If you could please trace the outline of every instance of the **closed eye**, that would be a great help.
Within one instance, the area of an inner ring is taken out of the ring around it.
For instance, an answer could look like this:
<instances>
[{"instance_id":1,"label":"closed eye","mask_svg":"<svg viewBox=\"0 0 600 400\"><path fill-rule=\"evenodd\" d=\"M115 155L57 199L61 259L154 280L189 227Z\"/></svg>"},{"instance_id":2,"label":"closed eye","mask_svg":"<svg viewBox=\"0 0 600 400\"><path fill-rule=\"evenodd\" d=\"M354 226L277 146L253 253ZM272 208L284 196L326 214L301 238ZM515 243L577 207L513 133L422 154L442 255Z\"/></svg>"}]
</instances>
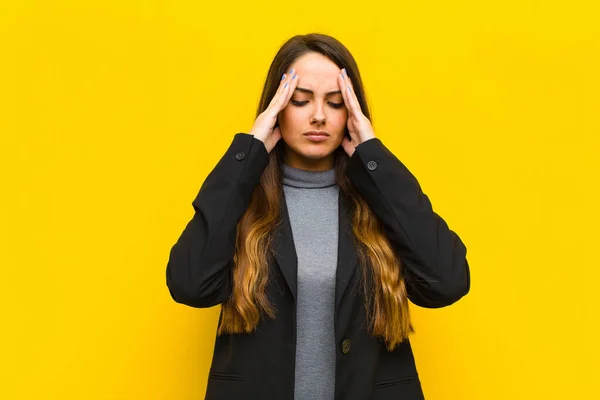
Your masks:
<instances>
[{"instance_id":1,"label":"closed eye","mask_svg":"<svg viewBox=\"0 0 600 400\"><path fill-rule=\"evenodd\" d=\"M309 102L307 101L300 101L290 100L291 103L295 106L296 106L300 107L305 105ZM338 109L344 107L345 104L343 103L338 103L328 102L329 105L334 108Z\"/></svg>"}]
</instances>

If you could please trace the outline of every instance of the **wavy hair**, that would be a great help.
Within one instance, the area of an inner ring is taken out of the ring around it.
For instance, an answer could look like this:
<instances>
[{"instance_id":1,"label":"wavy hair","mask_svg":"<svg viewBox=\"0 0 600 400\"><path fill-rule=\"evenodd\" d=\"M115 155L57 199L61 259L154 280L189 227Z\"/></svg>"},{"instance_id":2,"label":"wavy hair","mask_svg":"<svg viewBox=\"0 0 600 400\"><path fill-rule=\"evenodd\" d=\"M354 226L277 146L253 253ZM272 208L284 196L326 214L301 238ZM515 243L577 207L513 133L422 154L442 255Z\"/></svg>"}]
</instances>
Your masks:
<instances>
[{"instance_id":1,"label":"wavy hair","mask_svg":"<svg viewBox=\"0 0 600 400\"><path fill-rule=\"evenodd\" d=\"M269 155L269 161L253 194L249 205L237 225L236 245L233 260L233 288L231 297L223 303L218 334L233 333L250 333L255 329L264 315L275 319L276 310L269 300L266 291L269 275L269 262L273 256L272 242L278 229L281 225L282 187L283 140L280 140ZM347 196L352 217L352 229L359 262L362 266L362 278L368 327L371 335L385 341L388 350L392 350L414 331L410 319L407 293L402 271L402 265L387 236L381 222L344 174L349 158L341 146L335 152L335 176L342 195ZM271 63L256 114L257 118L266 108L278 89L280 78L299 57L310 52L317 52L327 57L340 68L345 68L352 83L364 116L371 119L360 74L354 58L344 45L332 37L324 34L313 33L291 37L280 49Z\"/></svg>"}]
</instances>

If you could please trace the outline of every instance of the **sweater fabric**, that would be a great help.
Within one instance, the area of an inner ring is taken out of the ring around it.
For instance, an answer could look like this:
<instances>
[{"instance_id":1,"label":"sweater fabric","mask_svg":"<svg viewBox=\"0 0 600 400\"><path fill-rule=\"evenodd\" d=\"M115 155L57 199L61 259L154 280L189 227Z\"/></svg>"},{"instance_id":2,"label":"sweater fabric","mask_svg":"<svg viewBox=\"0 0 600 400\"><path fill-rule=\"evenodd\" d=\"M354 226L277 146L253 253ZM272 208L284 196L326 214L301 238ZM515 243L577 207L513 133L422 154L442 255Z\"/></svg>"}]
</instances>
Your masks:
<instances>
[{"instance_id":1,"label":"sweater fabric","mask_svg":"<svg viewBox=\"0 0 600 400\"><path fill-rule=\"evenodd\" d=\"M308 171L291 167L283 163L283 188L292 230L292 234L298 261L297 276L297 334L295 372L295 400L330 400L334 399L335 373L334 309L339 227L338 210L339 188L335 180L335 169L320 171Z\"/></svg>"}]
</instances>

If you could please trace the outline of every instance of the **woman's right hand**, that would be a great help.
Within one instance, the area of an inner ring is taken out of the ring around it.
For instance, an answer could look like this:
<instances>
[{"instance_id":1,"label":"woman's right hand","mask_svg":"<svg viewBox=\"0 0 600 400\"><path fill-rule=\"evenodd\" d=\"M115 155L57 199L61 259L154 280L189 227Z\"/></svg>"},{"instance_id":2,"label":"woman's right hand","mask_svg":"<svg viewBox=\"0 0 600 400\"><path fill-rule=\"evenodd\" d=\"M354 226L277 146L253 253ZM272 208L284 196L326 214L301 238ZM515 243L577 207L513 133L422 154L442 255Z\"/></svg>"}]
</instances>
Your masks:
<instances>
[{"instance_id":1,"label":"woman's right hand","mask_svg":"<svg viewBox=\"0 0 600 400\"><path fill-rule=\"evenodd\" d=\"M281 110L286 107L294 91L298 81L297 76L292 69L289 74L285 74L276 93L270 103L266 110L259 115L253 125L249 133L264 143L266 149L269 154L281 137L281 133L279 127L275 127L278 115Z\"/></svg>"}]
</instances>

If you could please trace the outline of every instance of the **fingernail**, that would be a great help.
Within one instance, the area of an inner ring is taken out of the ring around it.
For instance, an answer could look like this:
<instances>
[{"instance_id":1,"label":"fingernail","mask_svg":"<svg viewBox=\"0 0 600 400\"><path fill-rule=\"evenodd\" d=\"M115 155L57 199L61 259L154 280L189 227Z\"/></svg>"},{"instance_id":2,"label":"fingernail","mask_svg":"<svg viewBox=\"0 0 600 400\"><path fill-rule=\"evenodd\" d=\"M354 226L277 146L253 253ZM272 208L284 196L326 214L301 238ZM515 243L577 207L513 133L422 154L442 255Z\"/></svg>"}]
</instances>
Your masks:
<instances>
[{"instance_id":1,"label":"fingernail","mask_svg":"<svg viewBox=\"0 0 600 400\"><path fill-rule=\"evenodd\" d=\"M346 77L347 75L346 70L344 67L343 72L343 73Z\"/></svg>"},{"instance_id":2,"label":"fingernail","mask_svg":"<svg viewBox=\"0 0 600 400\"><path fill-rule=\"evenodd\" d=\"M294 69L292 69L294 68L290 69L289 74L293 73Z\"/></svg>"},{"instance_id":3,"label":"fingernail","mask_svg":"<svg viewBox=\"0 0 600 400\"><path fill-rule=\"evenodd\" d=\"M284 88L286 88L289 82L286 82L284 86Z\"/></svg>"},{"instance_id":4,"label":"fingernail","mask_svg":"<svg viewBox=\"0 0 600 400\"><path fill-rule=\"evenodd\" d=\"M281 78L282 82L284 80L286 75L284 74L286 73L284 73Z\"/></svg>"},{"instance_id":5,"label":"fingernail","mask_svg":"<svg viewBox=\"0 0 600 400\"><path fill-rule=\"evenodd\" d=\"M292 79L292 80L296 78L297 77L297 73L296 75L295 73Z\"/></svg>"}]
</instances>

